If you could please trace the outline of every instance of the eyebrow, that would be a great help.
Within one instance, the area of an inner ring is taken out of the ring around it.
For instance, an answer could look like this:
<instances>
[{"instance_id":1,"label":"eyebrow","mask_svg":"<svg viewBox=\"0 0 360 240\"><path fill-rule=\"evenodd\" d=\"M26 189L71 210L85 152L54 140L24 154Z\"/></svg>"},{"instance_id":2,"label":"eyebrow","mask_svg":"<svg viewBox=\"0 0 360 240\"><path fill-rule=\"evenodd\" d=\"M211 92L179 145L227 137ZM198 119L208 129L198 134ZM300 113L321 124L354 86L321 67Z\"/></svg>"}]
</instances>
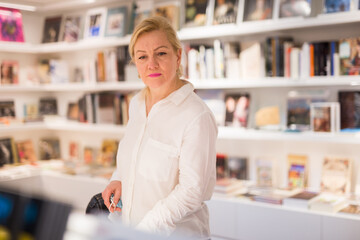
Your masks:
<instances>
[{"instance_id":1,"label":"eyebrow","mask_svg":"<svg viewBox=\"0 0 360 240\"><path fill-rule=\"evenodd\" d=\"M170 48L164 45L163 45L161 46L160 46L154 49L154 51L156 51L160 49L161 48L166 48L166 49ZM136 53L141 52L146 52L143 50L137 50Z\"/></svg>"}]
</instances>

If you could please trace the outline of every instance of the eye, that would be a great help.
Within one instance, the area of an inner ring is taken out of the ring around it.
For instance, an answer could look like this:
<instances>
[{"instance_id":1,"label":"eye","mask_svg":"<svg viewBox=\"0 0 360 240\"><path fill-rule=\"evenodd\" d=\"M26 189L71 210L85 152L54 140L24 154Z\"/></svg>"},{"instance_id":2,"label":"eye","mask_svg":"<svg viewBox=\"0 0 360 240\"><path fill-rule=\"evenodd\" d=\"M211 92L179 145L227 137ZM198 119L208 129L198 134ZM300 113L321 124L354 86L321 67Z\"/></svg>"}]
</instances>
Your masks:
<instances>
[{"instance_id":1,"label":"eye","mask_svg":"<svg viewBox=\"0 0 360 240\"><path fill-rule=\"evenodd\" d=\"M163 56L167 54L166 52L160 52L159 51L158 56Z\"/></svg>"},{"instance_id":2,"label":"eye","mask_svg":"<svg viewBox=\"0 0 360 240\"><path fill-rule=\"evenodd\" d=\"M146 58L146 56L141 56L137 58L140 60L142 60Z\"/></svg>"}]
</instances>

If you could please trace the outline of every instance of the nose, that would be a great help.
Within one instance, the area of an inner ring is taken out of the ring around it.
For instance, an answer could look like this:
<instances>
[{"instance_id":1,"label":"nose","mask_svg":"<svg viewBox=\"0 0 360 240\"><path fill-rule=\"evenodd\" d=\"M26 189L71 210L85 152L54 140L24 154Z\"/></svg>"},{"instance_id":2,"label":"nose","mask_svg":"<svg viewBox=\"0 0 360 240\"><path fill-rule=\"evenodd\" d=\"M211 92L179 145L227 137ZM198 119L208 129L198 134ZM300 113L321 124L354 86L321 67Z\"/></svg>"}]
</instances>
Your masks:
<instances>
[{"instance_id":1,"label":"nose","mask_svg":"<svg viewBox=\"0 0 360 240\"><path fill-rule=\"evenodd\" d=\"M158 68L158 62L156 58L157 57L149 57L148 66L148 67L150 70Z\"/></svg>"}]
</instances>

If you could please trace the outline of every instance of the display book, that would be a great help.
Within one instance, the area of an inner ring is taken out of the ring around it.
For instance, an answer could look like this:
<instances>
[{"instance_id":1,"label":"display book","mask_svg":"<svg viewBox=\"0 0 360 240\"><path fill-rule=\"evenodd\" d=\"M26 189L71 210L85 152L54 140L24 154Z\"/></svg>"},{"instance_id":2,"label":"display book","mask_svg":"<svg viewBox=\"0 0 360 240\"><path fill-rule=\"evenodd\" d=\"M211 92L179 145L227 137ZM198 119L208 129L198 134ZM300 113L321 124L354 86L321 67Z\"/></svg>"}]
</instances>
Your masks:
<instances>
[{"instance_id":1,"label":"display book","mask_svg":"<svg viewBox=\"0 0 360 240\"><path fill-rule=\"evenodd\" d=\"M353 188L352 175L354 170L353 163L353 159L341 156L325 156L322 162L322 169L320 181L320 189L315 191L308 188L309 169L309 160L307 155L295 154L288 154L287 159L288 165L287 170L287 187L280 187L278 181L279 172L277 164L278 160L273 156L255 156L255 166L248 165L249 158L245 156L241 157L235 156L230 156L218 152L216 165L217 181L214 192L214 196L221 197L230 197L281 205L288 207L305 209L313 211L332 212L337 212L350 205L355 205L359 204L359 193L355 193L351 192ZM249 179L249 172L253 170L250 168L255 168L255 179Z\"/></svg>"}]
</instances>

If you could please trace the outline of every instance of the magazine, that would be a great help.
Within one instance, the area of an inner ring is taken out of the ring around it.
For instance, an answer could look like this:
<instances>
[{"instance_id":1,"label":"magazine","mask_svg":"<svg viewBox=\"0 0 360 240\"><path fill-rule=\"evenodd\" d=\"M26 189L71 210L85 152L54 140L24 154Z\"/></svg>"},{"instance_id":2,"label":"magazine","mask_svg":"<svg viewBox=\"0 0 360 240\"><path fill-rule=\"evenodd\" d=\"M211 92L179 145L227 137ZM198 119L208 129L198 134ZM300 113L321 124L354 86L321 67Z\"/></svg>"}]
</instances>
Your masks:
<instances>
[{"instance_id":1,"label":"magazine","mask_svg":"<svg viewBox=\"0 0 360 240\"><path fill-rule=\"evenodd\" d=\"M225 117L225 126L230 126L241 127L246 128L248 124L249 106L250 104L250 95L247 93L237 93L235 94L226 94L225 99L225 106L226 110Z\"/></svg>"},{"instance_id":2,"label":"magazine","mask_svg":"<svg viewBox=\"0 0 360 240\"><path fill-rule=\"evenodd\" d=\"M69 15L64 17L64 21L63 25L64 25L62 40L66 42L74 42L78 41L81 37L82 29L82 23L83 17L80 15Z\"/></svg>"},{"instance_id":3,"label":"magazine","mask_svg":"<svg viewBox=\"0 0 360 240\"><path fill-rule=\"evenodd\" d=\"M106 37L113 36L117 37L121 37L125 36L127 32L127 27L126 29L127 23L127 7L125 6L119 6L121 7L117 7L108 9L107 16L105 34Z\"/></svg>"},{"instance_id":4,"label":"magazine","mask_svg":"<svg viewBox=\"0 0 360 240\"><path fill-rule=\"evenodd\" d=\"M206 25L209 12L207 9L208 9L209 1L207 0L201 0L197 1L191 0L186 0L185 7L185 27L189 27L202 26Z\"/></svg>"},{"instance_id":5,"label":"magazine","mask_svg":"<svg viewBox=\"0 0 360 240\"><path fill-rule=\"evenodd\" d=\"M0 41L25 42L24 41L23 26L22 19L22 15L20 11L16 9L12 9L8 8L0 7Z\"/></svg>"},{"instance_id":6,"label":"magazine","mask_svg":"<svg viewBox=\"0 0 360 240\"><path fill-rule=\"evenodd\" d=\"M215 5L214 9L213 22L214 25L221 24L236 23L237 19L238 11L238 0L215 0Z\"/></svg>"},{"instance_id":7,"label":"magazine","mask_svg":"<svg viewBox=\"0 0 360 240\"><path fill-rule=\"evenodd\" d=\"M281 0L280 3L280 18L295 17L300 16L305 17L310 16L311 12L311 0Z\"/></svg>"},{"instance_id":8,"label":"magazine","mask_svg":"<svg viewBox=\"0 0 360 240\"><path fill-rule=\"evenodd\" d=\"M272 18L273 6L273 0L245 0L244 17L244 21L252 21L270 19Z\"/></svg>"},{"instance_id":9,"label":"magazine","mask_svg":"<svg viewBox=\"0 0 360 240\"><path fill-rule=\"evenodd\" d=\"M45 18L45 23L43 33L42 43L47 43L58 42L60 33L60 30L62 18L61 16L57 16L53 17L49 17Z\"/></svg>"}]
</instances>

